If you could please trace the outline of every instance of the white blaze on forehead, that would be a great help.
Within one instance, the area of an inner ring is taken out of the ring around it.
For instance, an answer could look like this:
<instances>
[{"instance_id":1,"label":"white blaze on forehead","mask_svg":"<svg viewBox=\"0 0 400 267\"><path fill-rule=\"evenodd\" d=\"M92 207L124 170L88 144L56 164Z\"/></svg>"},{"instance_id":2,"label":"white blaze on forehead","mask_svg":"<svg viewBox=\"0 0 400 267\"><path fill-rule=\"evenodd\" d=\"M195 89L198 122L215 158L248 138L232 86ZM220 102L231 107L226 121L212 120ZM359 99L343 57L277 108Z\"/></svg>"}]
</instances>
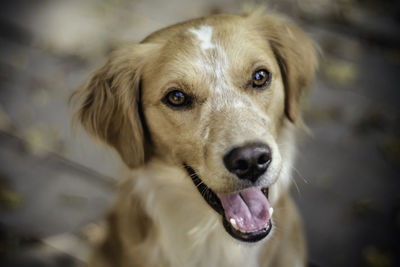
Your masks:
<instances>
[{"instance_id":1,"label":"white blaze on forehead","mask_svg":"<svg viewBox=\"0 0 400 267\"><path fill-rule=\"evenodd\" d=\"M211 26L203 25L197 28L192 28L187 31L191 34L195 34L196 40L200 41L199 45L201 53L199 54L199 58L195 61L197 69L200 70L209 82L208 85L213 93L217 95L221 95L224 90L229 90L229 86L227 81L228 69L228 59L226 54L223 48L219 44L217 40L212 41L213 33L213 29ZM219 96L220 101L218 101L221 108L224 104L220 96Z\"/></svg>"},{"instance_id":2,"label":"white blaze on forehead","mask_svg":"<svg viewBox=\"0 0 400 267\"><path fill-rule=\"evenodd\" d=\"M193 28L189 29L189 32L193 33L197 38L200 42L200 46L202 50L206 50L215 47L211 40L212 38L213 28L210 26L201 26L201 27L197 29Z\"/></svg>"}]
</instances>

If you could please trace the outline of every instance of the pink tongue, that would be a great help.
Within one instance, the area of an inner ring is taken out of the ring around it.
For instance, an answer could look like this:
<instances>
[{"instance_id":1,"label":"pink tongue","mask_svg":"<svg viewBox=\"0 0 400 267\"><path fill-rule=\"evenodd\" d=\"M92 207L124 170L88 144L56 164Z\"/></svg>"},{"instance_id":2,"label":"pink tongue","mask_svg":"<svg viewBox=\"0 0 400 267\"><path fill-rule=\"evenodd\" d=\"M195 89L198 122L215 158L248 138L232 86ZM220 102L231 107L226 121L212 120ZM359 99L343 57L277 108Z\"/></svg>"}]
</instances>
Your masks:
<instances>
[{"instance_id":1,"label":"pink tongue","mask_svg":"<svg viewBox=\"0 0 400 267\"><path fill-rule=\"evenodd\" d=\"M253 232L261 229L265 227L269 221L270 217L269 211L270 205L265 195L261 191L261 189L254 187L235 193L221 194L217 194L219 198L224 209L226 218L228 221L235 220L238 229L243 232Z\"/></svg>"}]
</instances>

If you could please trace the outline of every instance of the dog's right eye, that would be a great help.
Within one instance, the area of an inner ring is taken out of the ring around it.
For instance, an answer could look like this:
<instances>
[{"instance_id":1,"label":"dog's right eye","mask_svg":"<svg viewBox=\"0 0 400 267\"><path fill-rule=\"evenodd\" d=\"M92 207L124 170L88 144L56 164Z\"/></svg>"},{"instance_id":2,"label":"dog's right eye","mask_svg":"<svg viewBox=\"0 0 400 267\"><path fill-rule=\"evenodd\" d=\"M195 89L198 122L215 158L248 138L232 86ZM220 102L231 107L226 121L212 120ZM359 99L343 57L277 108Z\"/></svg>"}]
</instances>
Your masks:
<instances>
[{"instance_id":1,"label":"dog's right eye","mask_svg":"<svg viewBox=\"0 0 400 267\"><path fill-rule=\"evenodd\" d=\"M189 107L192 103L192 98L181 91L176 89L167 93L165 97L163 98L163 102L167 105L174 108L178 108Z\"/></svg>"}]
</instances>

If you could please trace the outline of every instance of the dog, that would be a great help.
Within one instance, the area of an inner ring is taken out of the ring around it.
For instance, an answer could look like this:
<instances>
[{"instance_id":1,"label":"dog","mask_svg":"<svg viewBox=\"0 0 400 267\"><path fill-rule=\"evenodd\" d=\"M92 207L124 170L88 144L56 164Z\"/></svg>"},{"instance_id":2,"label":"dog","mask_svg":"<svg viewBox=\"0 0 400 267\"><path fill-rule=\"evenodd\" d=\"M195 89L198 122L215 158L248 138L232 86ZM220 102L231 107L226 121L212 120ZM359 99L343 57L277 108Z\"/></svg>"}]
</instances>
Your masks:
<instances>
[{"instance_id":1,"label":"dog","mask_svg":"<svg viewBox=\"0 0 400 267\"><path fill-rule=\"evenodd\" d=\"M107 219L105 238L95 249L89 263L93 267L175 266L246 266L299 267L307 265L306 248L301 219L288 191L291 183L291 173L296 151L296 133L304 126L301 115L300 99L311 85L317 64L313 42L302 30L279 15L255 11L239 15L217 14L180 23L154 32L138 44L128 45L112 53L105 65L94 72L73 94L77 105L76 118L89 133L115 149L129 169L127 177L120 182L118 197Z\"/></svg>"}]
</instances>

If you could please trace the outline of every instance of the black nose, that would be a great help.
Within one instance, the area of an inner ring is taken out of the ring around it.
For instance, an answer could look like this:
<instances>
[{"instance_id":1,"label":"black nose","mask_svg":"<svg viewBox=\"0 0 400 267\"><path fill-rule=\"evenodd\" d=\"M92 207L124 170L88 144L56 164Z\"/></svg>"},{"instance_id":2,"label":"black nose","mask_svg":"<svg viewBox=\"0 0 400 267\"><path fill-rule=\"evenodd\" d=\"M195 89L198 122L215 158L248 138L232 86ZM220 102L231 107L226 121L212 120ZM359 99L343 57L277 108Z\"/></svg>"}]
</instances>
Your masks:
<instances>
[{"instance_id":1,"label":"black nose","mask_svg":"<svg viewBox=\"0 0 400 267\"><path fill-rule=\"evenodd\" d=\"M225 166L230 172L235 174L239 179L246 179L255 182L267 169L271 161L271 154L269 146L265 144L261 143L253 143L238 147L233 149L224 156L223 159Z\"/></svg>"}]
</instances>

